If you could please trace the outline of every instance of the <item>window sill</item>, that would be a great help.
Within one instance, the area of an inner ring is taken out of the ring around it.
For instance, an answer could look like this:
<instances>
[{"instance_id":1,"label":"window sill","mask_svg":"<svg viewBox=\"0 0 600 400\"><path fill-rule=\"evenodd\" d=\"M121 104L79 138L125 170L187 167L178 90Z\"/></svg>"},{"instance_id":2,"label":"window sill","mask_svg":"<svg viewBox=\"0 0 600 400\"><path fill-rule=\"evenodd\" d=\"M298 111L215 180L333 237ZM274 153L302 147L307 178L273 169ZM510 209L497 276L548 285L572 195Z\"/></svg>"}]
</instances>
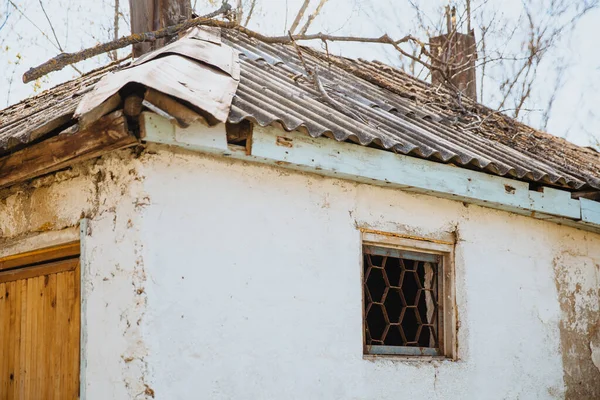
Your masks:
<instances>
[{"instance_id":1,"label":"window sill","mask_svg":"<svg viewBox=\"0 0 600 400\"><path fill-rule=\"evenodd\" d=\"M384 355L370 354L363 354L363 360L374 362L383 361L401 362L416 363L423 363L440 362L447 361L452 362L457 361L450 358L443 356L418 356L398 355L388 354Z\"/></svg>"}]
</instances>

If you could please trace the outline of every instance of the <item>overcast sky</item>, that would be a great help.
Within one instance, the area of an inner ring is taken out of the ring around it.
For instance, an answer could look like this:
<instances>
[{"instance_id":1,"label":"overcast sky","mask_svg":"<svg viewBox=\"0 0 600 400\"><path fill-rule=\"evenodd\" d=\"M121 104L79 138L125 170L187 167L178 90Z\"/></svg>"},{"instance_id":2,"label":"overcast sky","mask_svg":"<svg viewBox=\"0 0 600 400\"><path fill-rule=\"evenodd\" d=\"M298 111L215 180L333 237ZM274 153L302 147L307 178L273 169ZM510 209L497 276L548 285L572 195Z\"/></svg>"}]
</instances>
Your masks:
<instances>
[{"instance_id":1,"label":"overcast sky","mask_svg":"<svg viewBox=\"0 0 600 400\"><path fill-rule=\"evenodd\" d=\"M79 72L69 67L27 85L22 83L21 76L30 67L38 64L60 53L59 47L68 52L75 51L112 39L114 0L89 1L81 0L40 0L23 0L0 0L0 109L66 80L79 76ZM536 85L527 107L530 111L520 116L523 120L535 127L542 127L542 115L557 81L556 65L566 65L546 130L581 145L589 145L600 139L600 116L598 112L600 101L600 54L597 50L597 39L600 35L600 9L594 9L578 22L575 31L564 35L550 54L546 55L537 72ZM417 28L414 9L410 5L410 0L329 0L309 31L366 36L378 36L385 33L398 38L408 33L418 34L421 38L424 33ZM525 30L527 21L523 19L523 4L529 1L536 6L534 16L540 21L551 21L554 17L546 14L546 4L554 0L473 0L473 22L478 36L477 24L492 20L513 21ZM283 34L289 27L303 0L259 0L249 27L267 34ZM393 50L382 45L345 44L330 46L330 51L350 57L381 61L398 66L403 62ZM442 16L442 7L448 4L448 0L436 0L424 1L412 0L428 16L425 24L433 29ZM491 76L484 82L484 103L495 107L499 101L499 88L502 74L490 65ZM499 32L488 45L497 49L503 46L518 49L527 36L519 35L509 43L503 40L503 33ZM128 0L121 0L120 35L129 34ZM107 56L102 56L76 65L78 70L84 72L110 62ZM197 0L197 12L204 13L217 7L220 1ZM311 13L318 0L314 0L307 13ZM453 1L460 10L464 1ZM124 57L129 51L124 49L119 54ZM587 0L573 0L573 4ZM50 27L49 18L52 22L54 33Z\"/></svg>"}]
</instances>

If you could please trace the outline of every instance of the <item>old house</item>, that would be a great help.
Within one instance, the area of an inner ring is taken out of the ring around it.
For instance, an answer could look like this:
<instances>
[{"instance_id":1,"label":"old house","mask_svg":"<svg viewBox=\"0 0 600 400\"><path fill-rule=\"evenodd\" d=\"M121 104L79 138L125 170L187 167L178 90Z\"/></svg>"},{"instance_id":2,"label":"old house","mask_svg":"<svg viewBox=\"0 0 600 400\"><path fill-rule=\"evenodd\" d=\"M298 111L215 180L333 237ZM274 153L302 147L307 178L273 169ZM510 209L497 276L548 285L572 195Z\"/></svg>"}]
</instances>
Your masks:
<instances>
[{"instance_id":1,"label":"old house","mask_svg":"<svg viewBox=\"0 0 600 400\"><path fill-rule=\"evenodd\" d=\"M429 85L381 63L342 59L302 47L303 59L316 77L308 74L294 46L263 43L236 32L195 28L179 40L124 65L110 65L0 111L0 399L124 399L143 398L182 399L600 399L600 202L600 155L521 124L442 87Z\"/></svg>"}]
</instances>

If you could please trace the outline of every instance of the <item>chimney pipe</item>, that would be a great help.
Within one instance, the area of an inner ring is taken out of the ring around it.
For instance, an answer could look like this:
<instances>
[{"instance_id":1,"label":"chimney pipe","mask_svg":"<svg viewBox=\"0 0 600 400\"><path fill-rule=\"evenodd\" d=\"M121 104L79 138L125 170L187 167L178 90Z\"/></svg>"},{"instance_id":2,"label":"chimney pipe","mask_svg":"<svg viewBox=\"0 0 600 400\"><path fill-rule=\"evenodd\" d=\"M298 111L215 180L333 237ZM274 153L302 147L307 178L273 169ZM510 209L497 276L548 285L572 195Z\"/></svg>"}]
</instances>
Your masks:
<instances>
[{"instance_id":1,"label":"chimney pipe","mask_svg":"<svg viewBox=\"0 0 600 400\"><path fill-rule=\"evenodd\" d=\"M451 83L455 86L466 96L477 102L476 79L476 59L477 59L475 35L473 29L467 34L457 32L456 21L456 11L454 7L452 9L446 8L447 17L448 33L430 39L430 50L433 57L431 61L432 65L445 71ZM438 70L432 70L432 85L438 85L446 83L443 75Z\"/></svg>"},{"instance_id":2,"label":"chimney pipe","mask_svg":"<svg viewBox=\"0 0 600 400\"><path fill-rule=\"evenodd\" d=\"M132 34L148 32L153 31L176 24L191 18L191 0L129 0L130 8L130 22ZM171 38L164 38L151 43L141 43L133 45L133 56L138 57L150 51L161 47L170 41Z\"/></svg>"}]
</instances>

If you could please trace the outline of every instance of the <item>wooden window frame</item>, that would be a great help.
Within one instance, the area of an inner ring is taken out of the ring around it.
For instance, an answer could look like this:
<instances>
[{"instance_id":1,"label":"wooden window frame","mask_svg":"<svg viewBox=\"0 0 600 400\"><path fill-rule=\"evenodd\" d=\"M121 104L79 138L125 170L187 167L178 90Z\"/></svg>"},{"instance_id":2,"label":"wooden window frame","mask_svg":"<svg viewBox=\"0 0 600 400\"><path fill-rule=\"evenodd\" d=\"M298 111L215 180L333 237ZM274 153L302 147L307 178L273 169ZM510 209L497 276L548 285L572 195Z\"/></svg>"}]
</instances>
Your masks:
<instances>
[{"instance_id":1,"label":"wooden window frame","mask_svg":"<svg viewBox=\"0 0 600 400\"><path fill-rule=\"evenodd\" d=\"M363 357L368 358L382 357L397 358L408 360L431 360L436 359L457 360L456 324L457 314L455 295L455 267L454 263L455 241L453 235L447 234L442 239L422 237L397 233L390 233L361 228L361 257L360 261L361 281L361 287L364 281L363 250L364 246L389 248L413 252L437 255L441 257L441 270L440 277L441 281L439 297L440 319L439 333L440 337L440 346L439 355L417 354L396 354L392 353L376 354L367 352L365 329L366 317L364 313L365 306L364 291L361 290L363 321L362 335L363 339Z\"/></svg>"}]
</instances>

